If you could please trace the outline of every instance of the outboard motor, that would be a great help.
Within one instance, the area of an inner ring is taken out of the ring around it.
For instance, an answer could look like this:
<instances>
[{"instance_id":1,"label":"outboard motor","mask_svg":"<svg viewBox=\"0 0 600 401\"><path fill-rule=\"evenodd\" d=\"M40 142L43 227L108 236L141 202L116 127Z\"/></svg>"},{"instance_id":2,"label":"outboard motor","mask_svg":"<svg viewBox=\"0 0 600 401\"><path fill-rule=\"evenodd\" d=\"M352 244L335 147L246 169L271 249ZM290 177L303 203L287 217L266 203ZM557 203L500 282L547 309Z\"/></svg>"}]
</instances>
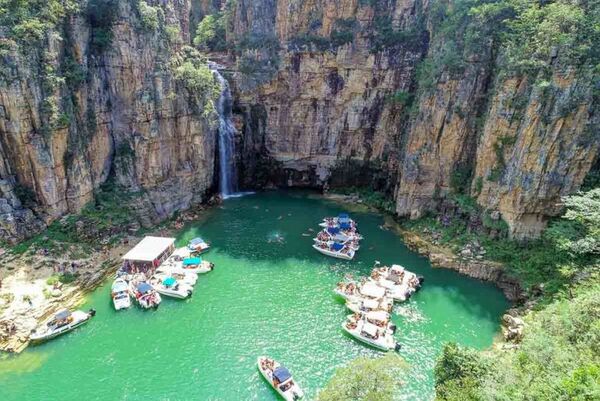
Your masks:
<instances>
[{"instance_id":1,"label":"outboard motor","mask_svg":"<svg viewBox=\"0 0 600 401\"><path fill-rule=\"evenodd\" d=\"M396 352L399 352L401 350L402 346L400 343L396 343L395 348L394 348Z\"/></svg>"},{"instance_id":2,"label":"outboard motor","mask_svg":"<svg viewBox=\"0 0 600 401\"><path fill-rule=\"evenodd\" d=\"M425 278L422 276L418 276L419 287L418 285L417 290L417 291L421 289L423 282L424 284Z\"/></svg>"},{"instance_id":3,"label":"outboard motor","mask_svg":"<svg viewBox=\"0 0 600 401\"><path fill-rule=\"evenodd\" d=\"M391 333L395 333L397 329L397 326L395 324L391 324L393 325L390 325L390 330L393 332Z\"/></svg>"},{"instance_id":4,"label":"outboard motor","mask_svg":"<svg viewBox=\"0 0 600 401\"><path fill-rule=\"evenodd\" d=\"M88 313L90 317L94 317L96 314L96 310L94 308L90 308L88 312Z\"/></svg>"}]
</instances>

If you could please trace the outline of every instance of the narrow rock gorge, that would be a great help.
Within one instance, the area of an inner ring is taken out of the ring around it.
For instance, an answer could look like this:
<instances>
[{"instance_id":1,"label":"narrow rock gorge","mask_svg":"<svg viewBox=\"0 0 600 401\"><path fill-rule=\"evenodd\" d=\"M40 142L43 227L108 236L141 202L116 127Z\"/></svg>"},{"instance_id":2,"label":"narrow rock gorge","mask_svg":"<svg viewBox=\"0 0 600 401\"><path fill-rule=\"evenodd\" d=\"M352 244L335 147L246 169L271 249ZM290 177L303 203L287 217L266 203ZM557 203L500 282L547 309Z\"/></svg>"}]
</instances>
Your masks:
<instances>
[{"instance_id":1,"label":"narrow rock gorge","mask_svg":"<svg viewBox=\"0 0 600 401\"><path fill-rule=\"evenodd\" d=\"M76 212L94 200L94 192L108 183L122 192L136 195L133 204L144 224L150 224L203 201L218 189L218 100L222 87L206 66L206 57L218 64L233 92L239 188L292 187L365 187L394 199L397 216L415 218L439 209L450 194L472 196L485 213L507 222L510 235L521 240L538 236L549 218L561 213L560 197L578 190L589 172L597 170L600 141L598 72L558 47L539 57L545 68L519 69L494 28L510 17L499 11L470 15L470 2L413 0L215 0L139 1L93 0L64 2L60 13L35 26L6 21L0 32L0 141L1 239L18 242L65 214Z\"/></svg>"}]
</instances>

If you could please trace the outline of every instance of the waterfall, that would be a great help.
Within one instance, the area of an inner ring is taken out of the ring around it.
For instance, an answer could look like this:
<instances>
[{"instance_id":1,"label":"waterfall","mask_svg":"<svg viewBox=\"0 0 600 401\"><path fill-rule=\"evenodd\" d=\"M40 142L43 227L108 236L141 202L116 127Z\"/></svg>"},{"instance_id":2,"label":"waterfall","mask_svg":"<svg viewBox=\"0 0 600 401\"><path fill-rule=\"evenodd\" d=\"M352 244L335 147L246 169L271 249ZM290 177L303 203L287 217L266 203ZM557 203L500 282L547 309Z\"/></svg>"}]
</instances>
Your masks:
<instances>
[{"instance_id":1,"label":"waterfall","mask_svg":"<svg viewBox=\"0 0 600 401\"><path fill-rule=\"evenodd\" d=\"M237 172L235 158L235 136L237 132L232 120L232 103L231 94L228 82L219 72L216 67L212 69L221 86L222 90L218 100L217 109L219 117L218 138L219 157L220 189L221 195L224 199L236 195L237 189Z\"/></svg>"}]
</instances>

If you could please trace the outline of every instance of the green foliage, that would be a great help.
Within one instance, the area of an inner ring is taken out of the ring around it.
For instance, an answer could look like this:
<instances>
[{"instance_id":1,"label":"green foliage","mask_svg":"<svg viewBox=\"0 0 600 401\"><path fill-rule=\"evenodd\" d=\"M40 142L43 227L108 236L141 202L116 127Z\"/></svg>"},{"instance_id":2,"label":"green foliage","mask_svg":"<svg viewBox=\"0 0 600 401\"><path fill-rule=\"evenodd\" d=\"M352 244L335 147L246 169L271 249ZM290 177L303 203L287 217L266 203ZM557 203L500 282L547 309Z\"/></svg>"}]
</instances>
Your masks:
<instances>
[{"instance_id":1,"label":"green foliage","mask_svg":"<svg viewBox=\"0 0 600 401\"><path fill-rule=\"evenodd\" d=\"M573 290L571 299L557 299L540 311L531 313L525 317L524 336L518 349L508 351L497 349L492 350L487 356L479 355L473 350L460 349L453 345L446 346L435 368L437 401L460 400L513 400L517 401L534 400L595 400L600 394L600 311L600 281L597 275Z\"/></svg>"},{"instance_id":2,"label":"green foliage","mask_svg":"<svg viewBox=\"0 0 600 401\"><path fill-rule=\"evenodd\" d=\"M457 166L452 172L450 178L450 186L454 194L462 194L468 192L469 187L472 173L472 169L468 166Z\"/></svg>"},{"instance_id":3,"label":"green foliage","mask_svg":"<svg viewBox=\"0 0 600 401\"><path fill-rule=\"evenodd\" d=\"M400 105L404 107L410 107L412 104L414 100L414 96L412 93L405 91L397 91L389 97L388 100L391 103Z\"/></svg>"},{"instance_id":4,"label":"green foliage","mask_svg":"<svg viewBox=\"0 0 600 401\"><path fill-rule=\"evenodd\" d=\"M161 17L164 17L163 12L161 8L148 5L145 1L138 1L138 10L139 10L142 28L148 31L153 32L158 29Z\"/></svg>"},{"instance_id":5,"label":"green foliage","mask_svg":"<svg viewBox=\"0 0 600 401\"><path fill-rule=\"evenodd\" d=\"M113 36L112 27L116 20L118 9L118 0L89 0L87 6L86 13L91 29L90 45L92 52L98 54L105 50L108 47L112 41Z\"/></svg>"},{"instance_id":6,"label":"green foliage","mask_svg":"<svg viewBox=\"0 0 600 401\"><path fill-rule=\"evenodd\" d=\"M225 19L223 13L217 13L217 14L205 16L199 24L196 31L196 35L193 40L194 45L198 47L202 50L219 51L224 51L227 47L226 38Z\"/></svg>"},{"instance_id":7,"label":"green foliage","mask_svg":"<svg viewBox=\"0 0 600 401\"><path fill-rule=\"evenodd\" d=\"M318 401L392 401L396 391L401 385L399 378L406 365L398 355L389 353L379 358L358 358L351 362L347 366L337 369L329 382L324 389L320 391L317 397Z\"/></svg>"},{"instance_id":8,"label":"green foliage","mask_svg":"<svg viewBox=\"0 0 600 401\"><path fill-rule=\"evenodd\" d=\"M407 30L398 30L393 27L391 16L386 15L384 16L375 16L373 23L373 33L371 37L372 44L370 50L372 52L378 52L390 47L400 46L404 46L410 49L417 50L423 45L422 37L423 39L423 28L418 24L414 28Z\"/></svg>"},{"instance_id":9,"label":"green foliage","mask_svg":"<svg viewBox=\"0 0 600 401\"><path fill-rule=\"evenodd\" d=\"M462 347L454 343L445 344L441 354L436 363L434 372L435 378L436 398L439 400L455 401L462 400L474 400L479 399L476 394L481 381L490 369L489 363L481 357L477 351L467 348Z\"/></svg>"},{"instance_id":10,"label":"green foliage","mask_svg":"<svg viewBox=\"0 0 600 401\"><path fill-rule=\"evenodd\" d=\"M180 34L181 34L181 30L179 25L167 25L165 28L165 33L168 41L170 45L175 45L180 43L181 39Z\"/></svg>"}]
</instances>

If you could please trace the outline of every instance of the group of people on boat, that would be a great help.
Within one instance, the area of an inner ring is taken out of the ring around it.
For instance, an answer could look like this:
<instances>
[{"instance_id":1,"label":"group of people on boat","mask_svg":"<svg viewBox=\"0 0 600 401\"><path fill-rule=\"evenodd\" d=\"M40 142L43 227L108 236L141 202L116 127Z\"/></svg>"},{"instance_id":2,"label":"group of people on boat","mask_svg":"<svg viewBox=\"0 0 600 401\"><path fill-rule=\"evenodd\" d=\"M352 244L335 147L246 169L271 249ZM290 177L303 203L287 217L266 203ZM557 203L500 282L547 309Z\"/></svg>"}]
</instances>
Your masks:
<instances>
[{"instance_id":1,"label":"group of people on boat","mask_svg":"<svg viewBox=\"0 0 600 401\"><path fill-rule=\"evenodd\" d=\"M348 316L342 326L344 330L357 339L382 350L399 349L399 344L392 338L397 327L391 323L391 314L394 301L405 301L422 286L423 278L407 270L402 265L382 266L377 261L369 277L363 277L356 281L352 276L347 276L345 281L339 282L334 291L346 300L346 307L355 313Z\"/></svg>"},{"instance_id":2,"label":"group of people on boat","mask_svg":"<svg viewBox=\"0 0 600 401\"><path fill-rule=\"evenodd\" d=\"M313 240L314 240L313 248L319 252L328 256L349 260L353 259L355 252L359 250L359 241L363 238L358 232L356 222L350 218L348 214L343 213L335 217L325 217L319 225L322 229Z\"/></svg>"}]
</instances>

